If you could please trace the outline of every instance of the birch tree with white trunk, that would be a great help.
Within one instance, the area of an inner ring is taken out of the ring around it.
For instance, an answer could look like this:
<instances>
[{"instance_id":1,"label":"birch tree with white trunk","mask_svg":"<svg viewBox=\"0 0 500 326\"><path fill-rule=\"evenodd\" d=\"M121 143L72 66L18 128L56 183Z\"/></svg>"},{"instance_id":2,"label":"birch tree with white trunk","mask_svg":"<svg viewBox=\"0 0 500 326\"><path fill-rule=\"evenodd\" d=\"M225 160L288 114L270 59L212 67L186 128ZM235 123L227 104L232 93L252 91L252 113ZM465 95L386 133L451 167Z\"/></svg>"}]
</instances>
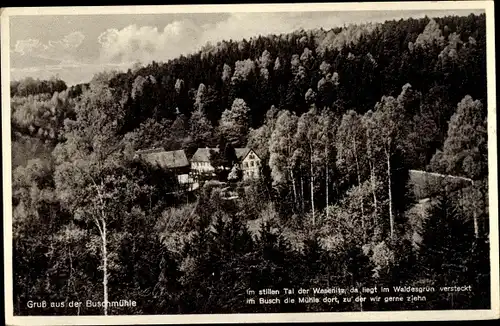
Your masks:
<instances>
[{"instance_id":1,"label":"birch tree with white trunk","mask_svg":"<svg viewBox=\"0 0 500 326\"><path fill-rule=\"evenodd\" d=\"M332 159L335 155L335 136L337 127L337 122L333 115L331 111L326 109L321 112L319 117L320 131L320 140L324 151L322 159L324 165L325 173L325 196L327 209L329 205L330 191L330 187L332 167ZM327 220L329 217L329 211L330 210L326 209L326 214Z\"/></svg>"},{"instance_id":2,"label":"birch tree with white trunk","mask_svg":"<svg viewBox=\"0 0 500 326\"><path fill-rule=\"evenodd\" d=\"M297 116L289 111L285 110L279 112L271 137L269 148L269 153L270 157L269 162L269 166L271 170L271 176L273 180L273 185L281 185L291 182L294 196L294 205L297 206L297 190L295 176L293 171L295 167L292 158L296 148L296 144L294 136L297 128Z\"/></svg>"},{"instance_id":3,"label":"birch tree with white trunk","mask_svg":"<svg viewBox=\"0 0 500 326\"><path fill-rule=\"evenodd\" d=\"M298 120L296 137L297 143L297 150L300 150L302 162L306 162L309 167L310 196L312 219L313 226L315 225L316 221L315 199L314 195L315 191L315 180L318 169L321 163L321 158L323 151L320 140L321 136L321 127L319 121L319 115L316 108L313 106L309 111L303 114Z\"/></svg>"},{"instance_id":4,"label":"birch tree with white trunk","mask_svg":"<svg viewBox=\"0 0 500 326\"><path fill-rule=\"evenodd\" d=\"M110 208L110 204L115 194L109 188L109 176L103 172L119 164L122 156L119 151L122 145L116 136L124 115L119 104L113 98L111 89L104 86L91 84L90 89L82 94L81 100L76 108L76 120L65 120L65 142L58 144L53 153L56 162L55 179L57 196L63 205L78 219L85 221L96 228L100 243L102 262L100 270L102 270L103 298L104 304L103 311L106 316L108 312L109 251L109 240L108 225L110 217L113 213Z\"/></svg>"},{"instance_id":5,"label":"birch tree with white trunk","mask_svg":"<svg viewBox=\"0 0 500 326\"><path fill-rule=\"evenodd\" d=\"M383 96L380 102L375 105L375 110L373 114L373 120L377 130L377 132L373 134L373 138L372 142L378 146L382 152L385 160L387 179L387 189L389 201L389 212L390 235L391 239L394 239L395 233L395 215L393 207L394 206L392 188L392 173L391 160L398 146L401 146L401 140L403 136L405 119L404 118L404 112L402 106L400 106L395 98L390 96Z\"/></svg>"}]
</instances>

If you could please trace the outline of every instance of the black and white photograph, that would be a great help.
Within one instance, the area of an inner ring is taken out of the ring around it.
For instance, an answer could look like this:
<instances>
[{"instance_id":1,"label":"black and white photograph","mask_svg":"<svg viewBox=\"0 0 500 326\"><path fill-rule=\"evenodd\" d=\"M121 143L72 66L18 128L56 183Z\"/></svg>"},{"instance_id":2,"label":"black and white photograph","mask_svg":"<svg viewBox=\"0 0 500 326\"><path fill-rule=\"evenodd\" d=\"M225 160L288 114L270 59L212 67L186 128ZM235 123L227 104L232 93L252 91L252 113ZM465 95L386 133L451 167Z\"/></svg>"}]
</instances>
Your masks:
<instances>
[{"instance_id":1,"label":"black and white photograph","mask_svg":"<svg viewBox=\"0 0 500 326\"><path fill-rule=\"evenodd\" d=\"M35 323L64 324L113 323L116 316L155 316L155 321L203 323L218 317L240 322L256 317L259 321L312 320L321 312L323 321L378 318L400 312L391 319L440 319L438 313L456 313L455 319L498 317L498 231L493 2L470 2L240 5L125 7L6 8L2 13L2 104L6 313L10 325Z\"/></svg>"}]
</instances>

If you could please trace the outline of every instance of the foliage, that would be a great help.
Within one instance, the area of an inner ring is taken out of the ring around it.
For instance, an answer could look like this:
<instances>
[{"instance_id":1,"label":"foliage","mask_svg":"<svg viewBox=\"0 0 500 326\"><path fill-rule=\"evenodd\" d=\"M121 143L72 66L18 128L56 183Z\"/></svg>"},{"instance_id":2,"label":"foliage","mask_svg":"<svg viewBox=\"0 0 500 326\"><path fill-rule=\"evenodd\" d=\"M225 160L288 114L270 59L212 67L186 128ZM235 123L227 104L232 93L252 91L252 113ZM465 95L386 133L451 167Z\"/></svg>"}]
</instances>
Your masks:
<instances>
[{"instance_id":1,"label":"foliage","mask_svg":"<svg viewBox=\"0 0 500 326\"><path fill-rule=\"evenodd\" d=\"M52 94L55 92L60 92L64 91L68 88L65 82L59 78L53 77L48 80L43 80L35 79L28 77L21 80L16 81L12 81L10 85L10 91L11 97L18 96L24 97L29 95L46 94Z\"/></svg>"},{"instance_id":2,"label":"foliage","mask_svg":"<svg viewBox=\"0 0 500 326\"><path fill-rule=\"evenodd\" d=\"M123 72L100 73L88 84L67 88L60 80L38 81L31 79L11 83L11 105L13 149L13 247L15 312L21 314L61 314L61 308L26 310L26 300L66 301L86 299L97 301L129 298L139 303L134 309L109 308L108 314L131 314L331 311L487 308L489 291L486 103L485 15L463 17L423 18L263 36L205 46L197 53ZM443 286L454 284L471 284L474 290L464 295L435 294L424 303L373 303L246 305L246 289L385 285ZM209 159L218 180L210 180L189 192L182 192L175 172L134 159L137 150L156 147L168 150L184 149L190 157L197 148L211 148ZM261 157L261 179L241 181L236 148L247 146ZM425 174L441 181L428 186L427 197L422 199L407 179L425 168L442 174ZM65 309L64 314L103 314L103 309ZM239 196L225 196L229 189Z\"/></svg>"},{"instance_id":3,"label":"foliage","mask_svg":"<svg viewBox=\"0 0 500 326\"><path fill-rule=\"evenodd\" d=\"M443 145L443 151L438 151L430 164L436 166L437 172L442 172L467 177L476 180L483 178L487 175L487 141L486 118L484 112L482 103L478 100L474 101L470 96L465 96L458 105L456 113L450 119L448 131L448 136ZM436 165L443 166L442 170Z\"/></svg>"},{"instance_id":4,"label":"foliage","mask_svg":"<svg viewBox=\"0 0 500 326\"><path fill-rule=\"evenodd\" d=\"M249 109L244 100L240 99L235 99L230 110L225 110L222 114L221 119L219 123L220 132L227 140L232 146L237 147L242 146L246 144L246 136L248 133L248 129L249 125L248 120Z\"/></svg>"}]
</instances>

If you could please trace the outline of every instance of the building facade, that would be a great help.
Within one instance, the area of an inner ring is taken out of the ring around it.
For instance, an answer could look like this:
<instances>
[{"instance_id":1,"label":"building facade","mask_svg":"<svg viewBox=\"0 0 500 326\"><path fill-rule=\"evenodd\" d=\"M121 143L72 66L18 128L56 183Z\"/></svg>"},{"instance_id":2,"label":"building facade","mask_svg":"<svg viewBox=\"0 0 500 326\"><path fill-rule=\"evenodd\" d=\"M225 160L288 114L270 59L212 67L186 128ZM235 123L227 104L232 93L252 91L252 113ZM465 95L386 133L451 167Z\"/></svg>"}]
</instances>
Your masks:
<instances>
[{"instance_id":1,"label":"building facade","mask_svg":"<svg viewBox=\"0 0 500 326\"><path fill-rule=\"evenodd\" d=\"M242 171L242 176L243 180L257 179L260 178L260 174L261 160L254 150L249 148L235 148L238 168ZM215 170L210 161L210 152L219 152L219 148L199 148L195 153L191 159L191 170L195 173L213 173Z\"/></svg>"},{"instance_id":2,"label":"building facade","mask_svg":"<svg viewBox=\"0 0 500 326\"><path fill-rule=\"evenodd\" d=\"M218 152L218 148L198 148L191 159L191 170L196 173L196 172L201 174L206 173L214 173L215 169L210 162L210 151L214 151Z\"/></svg>"},{"instance_id":3,"label":"building facade","mask_svg":"<svg viewBox=\"0 0 500 326\"><path fill-rule=\"evenodd\" d=\"M246 148L243 149L239 149L243 151L239 156L237 151L237 155L240 162L240 168L242 171L243 180L259 179L261 170L260 169L261 165L261 161L260 157L256 154L254 150Z\"/></svg>"}]
</instances>

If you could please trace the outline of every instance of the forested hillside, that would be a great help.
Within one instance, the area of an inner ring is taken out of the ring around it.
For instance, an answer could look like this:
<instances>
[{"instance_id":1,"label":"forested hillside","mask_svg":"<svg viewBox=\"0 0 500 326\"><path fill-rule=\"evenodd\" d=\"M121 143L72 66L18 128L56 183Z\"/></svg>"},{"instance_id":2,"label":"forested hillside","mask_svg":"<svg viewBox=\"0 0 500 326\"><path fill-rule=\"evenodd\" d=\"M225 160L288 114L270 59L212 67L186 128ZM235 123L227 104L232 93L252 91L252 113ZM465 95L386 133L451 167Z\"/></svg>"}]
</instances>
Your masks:
<instances>
[{"instance_id":1,"label":"forested hillside","mask_svg":"<svg viewBox=\"0 0 500 326\"><path fill-rule=\"evenodd\" d=\"M295 32L291 34L260 36L246 40L225 40L165 63L155 62L123 72L98 73L88 84L69 87L62 81L21 80L11 83L12 155L13 159L14 305L16 314L130 314L388 310L409 309L477 309L489 307L489 275L486 100L486 44L485 16L426 18ZM262 176L258 181L238 182L234 185L242 196L234 201L221 200L220 190L209 182L194 195L175 192L177 180L172 173L133 158L135 150L158 147L168 150L184 149L190 158L197 148L226 146L254 148L262 160ZM457 284L473 286L469 293L432 292L424 302L269 305L246 305L246 289L328 286L348 287L405 285L420 286L448 286ZM26 309L27 300L67 301L86 299L97 301L129 299L138 301L136 308L40 308ZM416 198L411 170L430 171L443 176L428 198ZM459 190L447 184L451 177L466 180Z\"/></svg>"}]
</instances>

